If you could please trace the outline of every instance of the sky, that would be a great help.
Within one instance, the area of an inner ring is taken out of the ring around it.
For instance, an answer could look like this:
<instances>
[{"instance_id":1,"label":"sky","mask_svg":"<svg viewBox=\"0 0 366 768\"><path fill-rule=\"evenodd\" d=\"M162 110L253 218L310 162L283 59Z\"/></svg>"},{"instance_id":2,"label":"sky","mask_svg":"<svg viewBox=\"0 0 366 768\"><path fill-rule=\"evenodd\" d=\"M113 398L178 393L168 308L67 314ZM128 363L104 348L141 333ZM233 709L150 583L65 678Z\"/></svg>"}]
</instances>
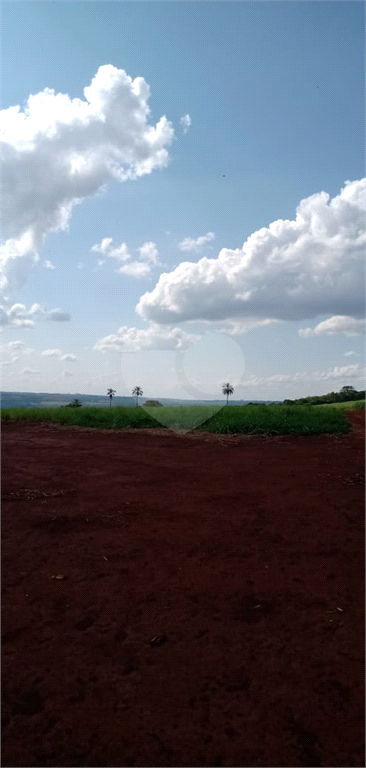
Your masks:
<instances>
[{"instance_id":1,"label":"sky","mask_svg":"<svg viewBox=\"0 0 366 768\"><path fill-rule=\"evenodd\" d=\"M3 209L1 254L3 391L105 394L110 387L125 396L138 384L146 397L217 398L226 380L235 386L235 399L281 400L338 391L343 386L365 387L364 332L364 260L366 237L366 189L364 143L365 7L363 1L158 1L31 2L2 0L2 96L1 113Z\"/></svg>"}]
</instances>

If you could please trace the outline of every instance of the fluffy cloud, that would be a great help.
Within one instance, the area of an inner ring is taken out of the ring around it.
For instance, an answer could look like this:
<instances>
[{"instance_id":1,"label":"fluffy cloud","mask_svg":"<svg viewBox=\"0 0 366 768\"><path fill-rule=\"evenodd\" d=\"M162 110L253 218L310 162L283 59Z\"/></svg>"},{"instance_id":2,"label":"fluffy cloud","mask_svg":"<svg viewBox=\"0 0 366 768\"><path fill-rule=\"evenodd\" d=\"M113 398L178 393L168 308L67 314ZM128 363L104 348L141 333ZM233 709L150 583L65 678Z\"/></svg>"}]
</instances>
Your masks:
<instances>
[{"instance_id":1,"label":"fluffy cloud","mask_svg":"<svg viewBox=\"0 0 366 768\"><path fill-rule=\"evenodd\" d=\"M62 351L59 349L47 349L41 352L42 357L43 356L52 357L59 357L62 355Z\"/></svg>"},{"instance_id":2,"label":"fluffy cloud","mask_svg":"<svg viewBox=\"0 0 366 768\"><path fill-rule=\"evenodd\" d=\"M96 342L94 349L99 351L126 352L138 352L142 350L180 350L186 348L199 337L195 335L187 333L179 328L173 328L161 327L156 324L152 324L146 329L140 329L133 327L122 326L116 334L112 334L101 339Z\"/></svg>"},{"instance_id":3,"label":"fluffy cloud","mask_svg":"<svg viewBox=\"0 0 366 768\"><path fill-rule=\"evenodd\" d=\"M246 318L244 319L240 319L224 321L223 325L220 328L220 332L224 332L233 335L241 335L251 330L255 327L265 326L276 323L281 322L273 319L267 319L261 320L253 318Z\"/></svg>"},{"instance_id":4,"label":"fluffy cloud","mask_svg":"<svg viewBox=\"0 0 366 768\"><path fill-rule=\"evenodd\" d=\"M101 242L98 244L96 244L91 247L91 251L105 254L110 247L114 239L110 238L103 238Z\"/></svg>"},{"instance_id":5,"label":"fluffy cloud","mask_svg":"<svg viewBox=\"0 0 366 768\"><path fill-rule=\"evenodd\" d=\"M25 304L16 303L8 309L5 307L0 307L0 325L13 325L19 327L32 327L35 325L33 318L40 319L58 321L70 321L70 314L59 308L56 308L48 311L43 305L36 303L33 304L29 310L27 310Z\"/></svg>"},{"instance_id":6,"label":"fluffy cloud","mask_svg":"<svg viewBox=\"0 0 366 768\"><path fill-rule=\"evenodd\" d=\"M144 243L139 249L141 261L142 260L149 262L152 264L159 264L158 257L158 250L154 242L149 241Z\"/></svg>"},{"instance_id":7,"label":"fluffy cloud","mask_svg":"<svg viewBox=\"0 0 366 768\"><path fill-rule=\"evenodd\" d=\"M62 350L55 348L57 349L47 349L41 352L42 357L43 356L50 357L56 357L63 361L69 360L72 361L76 360L77 358L74 354L70 353L63 354Z\"/></svg>"},{"instance_id":8,"label":"fluffy cloud","mask_svg":"<svg viewBox=\"0 0 366 768\"><path fill-rule=\"evenodd\" d=\"M52 263L51 261L47 260L46 259L43 263L44 267L48 269L54 269L56 268Z\"/></svg>"},{"instance_id":9,"label":"fluffy cloud","mask_svg":"<svg viewBox=\"0 0 366 768\"><path fill-rule=\"evenodd\" d=\"M24 341L20 340L14 340L16 341L11 341L3 345L3 349L4 349L10 352L16 352L23 351L26 347L26 345Z\"/></svg>"},{"instance_id":10,"label":"fluffy cloud","mask_svg":"<svg viewBox=\"0 0 366 768\"><path fill-rule=\"evenodd\" d=\"M3 167L3 232L6 239L2 248L3 274L3 286L11 293L25 281L28 268L37 257L37 251L47 233L67 229L73 207L104 188L112 179L121 182L149 174L156 168L167 166L168 148L173 139L174 129L164 115L155 126L148 123L150 88L142 77L131 79L124 70L106 64L99 68L90 85L84 88L84 99L70 97L49 88L29 97L23 111L18 105L0 112Z\"/></svg>"},{"instance_id":11,"label":"fluffy cloud","mask_svg":"<svg viewBox=\"0 0 366 768\"><path fill-rule=\"evenodd\" d=\"M349 316L334 316L320 323L314 329L308 328L300 329L299 334L301 337L306 338L322 334L343 334L349 336L354 336L365 332L366 328L366 323L365 319L359 319Z\"/></svg>"},{"instance_id":12,"label":"fluffy cloud","mask_svg":"<svg viewBox=\"0 0 366 768\"><path fill-rule=\"evenodd\" d=\"M181 251L198 251L202 249L207 243L212 242L216 235L212 232L208 232L206 235L198 237L199 238L195 239L188 237L179 243L178 242L178 246Z\"/></svg>"},{"instance_id":13,"label":"fluffy cloud","mask_svg":"<svg viewBox=\"0 0 366 768\"><path fill-rule=\"evenodd\" d=\"M136 250L140 253L140 259L132 261L132 257L128 249L127 244L123 242L117 247L112 247L113 238L103 238L99 244L92 246L91 250L93 251L115 259L123 264L116 271L129 276L139 278L145 278L151 276L151 267L160 264L158 257L158 250L155 243L150 241L145 243ZM98 259L98 266L102 265L104 261ZM130 262L125 264L123 262Z\"/></svg>"},{"instance_id":14,"label":"fluffy cloud","mask_svg":"<svg viewBox=\"0 0 366 768\"><path fill-rule=\"evenodd\" d=\"M129 260L131 257L126 243L122 242L118 247L113 248L112 246L113 238L103 238L101 243L92 246L91 250L98 253L101 253L122 262Z\"/></svg>"},{"instance_id":15,"label":"fluffy cloud","mask_svg":"<svg viewBox=\"0 0 366 768\"><path fill-rule=\"evenodd\" d=\"M180 118L180 122L183 127L183 132L186 133L187 133L188 130L192 123L191 117L188 113Z\"/></svg>"},{"instance_id":16,"label":"fluffy cloud","mask_svg":"<svg viewBox=\"0 0 366 768\"><path fill-rule=\"evenodd\" d=\"M40 313L41 318L43 316L45 320L50 320L58 322L65 321L69 321L71 318L68 312L66 312L60 308L56 308L49 311L43 309L42 307Z\"/></svg>"},{"instance_id":17,"label":"fluffy cloud","mask_svg":"<svg viewBox=\"0 0 366 768\"><path fill-rule=\"evenodd\" d=\"M364 316L364 256L366 241L366 178L358 181L347 181L339 195L330 200L329 195L322 191L302 200L297 208L295 220L278 220L252 234L239 250L222 249L216 259L201 258L197 263L183 262L172 273L163 273L153 291L143 294L137 306L138 313L146 319L161 323L172 323L185 320L208 320L213 321L249 317L284 320L300 320L328 313Z\"/></svg>"},{"instance_id":18,"label":"fluffy cloud","mask_svg":"<svg viewBox=\"0 0 366 768\"><path fill-rule=\"evenodd\" d=\"M366 374L366 368L357 364L345 366L335 366L334 368L321 371L316 371L310 372L304 371L291 374L276 374L266 377L259 377L254 375L248 376L245 380L241 380L240 387L252 387L259 388L264 387L273 388L279 385L286 385L310 383L335 380L345 380L350 379L364 383Z\"/></svg>"},{"instance_id":19,"label":"fluffy cloud","mask_svg":"<svg viewBox=\"0 0 366 768\"><path fill-rule=\"evenodd\" d=\"M133 261L119 268L118 272L125 274L132 277L139 278L144 278L149 277L151 273L151 269L149 265L145 263L137 261Z\"/></svg>"},{"instance_id":20,"label":"fluffy cloud","mask_svg":"<svg viewBox=\"0 0 366 768\"><path fill-rule=\"evenodd\" d=\"M4 344L2 346L3 351L10 353L11 360L6 363L14 362L19 359L23 355L27 355L31 354L34 350L26 346L25 342L21 340L14 340L16 341L11 341Z\"/></svg>"},{"instance_id":21,"label":"fluffy cloud","mask_svg":"<svg viewBox=\"0 0 366 768\"><path fill-rule=\"evenodd\" d=\"M0 245L0 288L5 302L9 302L9 296L4 294L12 294L16 289L20 289L26 281L29 272L39 260L39 256L34 249L35 248L33 238L31 232L26 232L17 238L8 238L5 242Z\"/></svg>"},{"instance_id":22,"label":"fluffy cloud","mask_svg":"<svg viewBox=\"0 0 366 768\"><path fill-rule=\"evenodd\" d=\"M14 325L12 326L28 328L34 327L34 321L27 319L20 319L15 317L11 320L9 324ZM2 318L2 323L3 325L8 323L7 317L6 313L4 318Z\"/></svg>"}]
</instances>

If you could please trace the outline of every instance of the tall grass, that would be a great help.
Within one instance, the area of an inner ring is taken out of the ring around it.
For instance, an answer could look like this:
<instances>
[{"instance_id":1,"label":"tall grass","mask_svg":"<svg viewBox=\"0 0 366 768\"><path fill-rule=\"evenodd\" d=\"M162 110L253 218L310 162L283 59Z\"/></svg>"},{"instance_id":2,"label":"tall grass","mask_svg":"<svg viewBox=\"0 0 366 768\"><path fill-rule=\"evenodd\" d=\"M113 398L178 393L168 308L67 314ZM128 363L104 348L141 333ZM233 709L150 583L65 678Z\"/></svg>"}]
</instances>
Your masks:
<instances>
[{"instance_id":1,"label":"tall grass","mask_svg":"<svg viewBox=\"0 0 366 768\"><path fill-rule=\"evenodd\" d=\"M360 410L365 409L365 400L360 400L356 401L348 401L333 403L325 403L314 406L320 408L330 408L351 409L355 409Z\"/></svg>"},{"instance_id":2,"label":"tall grass","mask_svg":"<svg viewBox=\"0 0 366 768\"><path fill-rule=\"evenodd\" d=\"M110 408L98 407L66 408L11 408L2 410L2 419L8 421L22 420L44 422L52 422L67 425L78 425L83 427L106 428L110 429L121 428L154 428L164 426L171 429L188 431L194 429L218 433L233 434L237 433L273 435L278 434L291 434L300 435L326 433L341 433L349 430L349 422L343 409L306 406L261 405L246 406L225 406L218 410L215 406L164 407L142 408L114 407Z\"/></svg>"},{"instance_id":3,"label":"tall grass","mask_svg":"<svg viewBox=\"0 0 366 768\"><path fill-rule=\"evenodd\" d=\"M222 409L204 425L198 428L221 433L274 434L293 434L300 435L326 433L341 433L349 430L349 422L345 414L342 410L335 411L314 409L310 406L259 405L254 407L247 406L227 408Z\"/></svg>"},{"instance_id":4,"label":"tall grass","mask_svg":"<svg viewBox=\"0 0 366 768\"><path fill-rule=\"evenodd\" d=\"M2 420L22 420L42 422L52 422L65 425L76 425L84 427L107 428L135 428L156 427L157 423L141 408L120 407L108 408L103 407L61 408L11 408L2 410Z\"/></svg>"}]
</instances>

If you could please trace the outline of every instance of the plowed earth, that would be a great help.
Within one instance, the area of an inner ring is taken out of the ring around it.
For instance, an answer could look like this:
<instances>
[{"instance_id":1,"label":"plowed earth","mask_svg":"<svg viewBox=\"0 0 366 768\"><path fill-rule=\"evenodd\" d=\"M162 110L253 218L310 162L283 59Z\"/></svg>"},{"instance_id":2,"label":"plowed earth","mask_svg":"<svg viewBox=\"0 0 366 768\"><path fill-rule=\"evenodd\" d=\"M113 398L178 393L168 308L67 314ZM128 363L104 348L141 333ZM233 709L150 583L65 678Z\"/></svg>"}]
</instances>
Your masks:
<instances>
[{"instance_id":1,"label":"plowed earth","mask_svg":"<svg viewBox=\"0 0 366 768\"><path fill-rule=\"evenodd\" d=\"M364 766L364 418L362 412L349 412L353 430L344 436L280 437L221 437L193 434L177 435L166 430L95 430L24 423L5 423L2 430L2 700L2 766Z\"/></svg>"}]
</instances>

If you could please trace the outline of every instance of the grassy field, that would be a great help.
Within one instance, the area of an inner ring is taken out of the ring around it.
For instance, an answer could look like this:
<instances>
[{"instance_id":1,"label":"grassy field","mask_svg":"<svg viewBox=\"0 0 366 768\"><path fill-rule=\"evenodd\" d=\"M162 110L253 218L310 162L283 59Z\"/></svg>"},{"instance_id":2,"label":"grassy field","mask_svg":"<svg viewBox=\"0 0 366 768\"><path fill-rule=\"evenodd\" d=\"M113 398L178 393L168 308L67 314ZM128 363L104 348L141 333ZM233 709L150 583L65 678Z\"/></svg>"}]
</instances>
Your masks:
<instances>
[{"instance_id":1,"label":"grassy field","mask_svg":"<svg viewBox=\"0 0 366 768\"><path fill-rule=\"evenodd\" d=\"M325 407L327 408L350 409L365 409L365 400L359 400L355 401L349 401L334 403L324 403L314 407L321 408Z\"/></svg>"},{"instance_id":2,"label":"grassy field","mask_svg":"<svg viewBox=\"0 0 366 768\"><path fill-rule=\"evenodd\" d=\"M216 406L208 406L137 408L114 407L110 408L99 407L63 408L12 408L2 410L2 420L28 420L42 422L49 422L98 428L150 428L163 426L171 429L187 431L195 429L219 433L233 434L237 433L273 435L278 434L295 434L300 435L326 433L341 433L349 430L349 422L342 408L324 408L309 406L259 405L253 406L245 406L225 406L218 410Z\"/></svg>"}]
</instances>

